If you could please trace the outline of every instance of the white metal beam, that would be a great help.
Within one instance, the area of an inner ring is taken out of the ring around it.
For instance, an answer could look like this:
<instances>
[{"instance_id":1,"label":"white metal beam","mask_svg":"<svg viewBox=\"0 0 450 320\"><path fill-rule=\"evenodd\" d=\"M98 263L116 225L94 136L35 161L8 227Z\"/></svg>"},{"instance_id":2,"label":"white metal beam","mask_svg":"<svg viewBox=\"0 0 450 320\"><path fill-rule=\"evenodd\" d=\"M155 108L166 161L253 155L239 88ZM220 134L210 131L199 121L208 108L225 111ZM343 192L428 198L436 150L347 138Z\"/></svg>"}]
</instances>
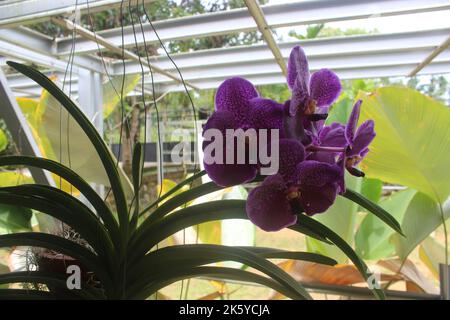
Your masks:
<instances>
[{"instance_id":1,"label":"white metal beam","mask_svg":"<svg viewBox=\"0 0 450 320\"><path fill-rule=\"evenodd\" d=\"M323 0L321 1L310 1L292 2L284 4L262 6L269 27L274 28L290 26L368 18L374 16L379 17L450 9L450 2L446 0L343 0ZM178 18L153 22L162 41L178 40L256 30L255 23L245 8ZM98 32L98 35L117 45L122 45L122 28L116 28ZM77 37L76 54L97 51L97 46L94 42ZM71 47L71 38L66 38L57 41L57 55L68 55ZM135 46L135 39L132 26L124 27L124 43L126 47ZM144 28L146 43L158 43L157 39L149 25L145 23ZM143 44L143 37L139 32L136 37L137 44Z\"/></svg>"},{"instance_id":2,"label":"white metal beam","mask_svg":"<svg viewBox=\"0 0 450 320\"><path fill-rule=\"evenodd\" d=\"M124 6L128 6L128 2L133 0L65 0L27 0L8 4L0 5L0 27L14 27L27 24L40 22L47 19L52 16L59 15L65 15L73 13L76 7L82 13L86 13L89 5L89 11L92 13L108 9L120 7L122 1ZM147 3L155 0L143 0ZM142 4L142 0L138 1Z\"/></svg>"},{"instance_id":3,"label":"white metal beam","mask_svg":"<svg viewBox=\"0 0 450 320\"><path fill-rule=\"evenodd\" d=\"M84 38L88 39L95 42L113 52L124 56L125 58L130 59L143 65L149 68L154 72L162 75L175 81L179 83L183 82L180 77L164 70L153 64L151 64L145 59L147 58L140 57L136 54L128 50L122 48L118 46L88 30L66 19L58 19L54 18L56 19L52 19L53 22L66 28L73 30ZM193 89L199 89L187 82L186 81L185 84Z\"/></svg>"},{"instance_id":4,"label":"white metal beam","mask_svg":"<svg viewBox=\"0 0 450 320\"><path fill-rule=\"evenodd\" d=\"M398 76L407 75L410 70L402 74L398 72L405 70L403 66L413 66L411 70L425 58L437 45L445 40L450 33L450 29L401 33L393 34L371 35L309 40L300 42L308 56L312 70L327 67L339 72L343 77L354 78L359 78L394 75ZM246 46L200 51L172 56L183 73L184 78L192 82L199 83L201 88L210 88L210 83L218 84L226 78L237 75L256 78L268 79L267 74L274 75L279 71L270 51L265 45ZM9 75L12 88L25 89L31 89L24 77ZM153 57L151 61L161 68L174 71L172 63L165 57ZM283 56L286 60L291 50L298 42L289 42L279 44ZM165 90L164 86L174 87L168 78L155 75L155 81L161 90ZM140 66L135 62L126 62L126 74L141 72ZM441 64L450 62L450 51L446 50L434 60ZM114 74L123 74L122 63L118 62L114 66ZM448 69L429 68L427 72L436 73L443 73ZM370 69L367 75L361 71L366 67ZM284 82L284 77L276 77L277 81ZM150 84L148 76L145 81ZM260 80L266 84L268 80Z\"/></svg>"},{"instance_id":5,"label":"white metal beam","mask_svg":"<svg viewBox=\"0 0 450 320\"><path fill-rule=\"evenodd\" d=\"M405 52L384 53L380 53L376 55L363 55L337 58L329 56L309 59L312 72L313 71L323 67L330 67L339 75L341 79L357 79L398 76L405 76L411 69L415 67L422 57L427 55L427 51L418 51L409 53ZM267 84L286 83L285 77L281 73L277 64L272 61L269 62L262 61L251 64L249 63L242 64L208 67L183 70L184 76L201 89L205 89L216 88L223 81L227 78L234 76L240 76L244 77L258 85ZM422 70L419 74L437 74L450 73L450 51L446 51L440 55L429 65ZM156 77L155 81L157 92L163 92L166 90L183 91L182 87L171 82L168 78ZM11 85L12 89L35 91L40 89L37 87L28 87L19 85L18 79L15 85ZM72 86L73 92L77 92L78 85L75 82ZM147 87L150 85L150 79L146 79Z\"/></svg>"},{"instance_id":6,"label":"white metal beam","mask_svg":"<svg viewBox=\"0 0 450 320\"><path fill-rule=\"evenodd\" d=\"M343 80L362 79L403 76L415 66L415 64L406 64L408 65L391 66L388 70L384 67L368 67L349 69L336 70L339 77ZM286 83L284 76L279 72L271 73L245 76L245 77L255 85L282 84ZM432 63L420 71L418 75L450 73L450 63L446 62L432 62ZM213 78L209 79L203 79L195 81L191 81L202 89L209 89L216 88L223 82L224 78ZM171 90L174 92L178 92L183 91L183 88L175 84L167 84L158 86L158 91Z\"/></svg>"},{"instance_id":7,"label":"white metal beam","mask_svg":"<svg viewBox=\"0 0 450 320\"><path fill-rule=\"evenodd\" d=\"M318 39L280 43L279 47L284 58L287 59L292 48L296 45L301 44L308 56L312 58L316 57L331 56L337 57L379 53L384 52L402 52L422 50L432 50L439 44L446 40L450 32L450 28L427 31L420 31L388 34L368 35ZM252 64L256 62L273 60L273 56L265 45L252 45L250 46L242 46L219 49L212 49L180 54L172 55L172 57L182 71L186 68L193 68L198 66L231 65L238 63L243 63ZM166 56L151 57L151 61L156 63L160 68L169 69L174 67L172 63ZM126 61L126 73L141 73L140 64L130 61ZM114 74L122 74L123 70L122 61L113 63Z\"/></svg>"},{"instance_id":8,"label":"white metal beam","mask_svg":"<svg viewBox=\"0 0 450 320\"><path fill-rule=\"evenodd\" d=\"M100 74L85 69L81 69L79 73L79 81L77 86L73 88L73 92L79 92L79 104L82 109L85 113L88 118L92 121L97 130L102 136L103 132L103 112L102 79Z\"/></svg>"},{"instance_id":9,"label":"white metal beam","mask_svg":"<svg viewBox=\"0 0 450 320\"><path fill-rule=\"evenodd\" d=\"M268 47L271 51L277 63L280 67L283 74L287 76L287 66L274 37L272 31L269 27L263 12L259 4L256 0L244 0L250 13L254 19L256 24L266 43Z\"/></svg>"},{"instance_id":10,"label":"white metal beam","mask_svg":"<svg viewBox=\"0 0 450 320\"><path fill-rule=\"evenodd\" d=\"M67 62L57 59L47 54L47 55L28 50L20 46L1 40L0 41L0 54L9 58L17 59L21 61L31 62L37 65L48 67L60 71L64 71L66 68ZM78 72L78 66L73 66L73 72Z\"/></svg>"},{"instance_id":11,"label":"white metal beam","mask_svg":"<svg viewBox=\"0 0 450 320\"><path fill-rule=\"evenodd\" d=\"M408 74L408 76L413 76L415 75L427 65L431 63L433 59L434 59L440 54L446 50L450 45L450 35L445 41L434 49L427 57Z\"/></svg>"},{"instance_id":12,"label":"white metal beam","mask_svg":"<svg viewBox=\"0 0 450 320\"><path fill-rule=\"evenodd\" d=\"M13 29L0 29L0 40L7 42L16 46L15 52L20 53L24 61L39 63L37 62L43 59L34 60L33 55L36 53L44 55L49 58L51 58L55 49L55 42L50 38L40 33L25 27L20 27ZM81 56L74 56L73 61L73 65L87 69L96 72L105 73L105 67L108 72L112 71L108 62L102 63L101 58L88 55ZM61 59L64 64L67 64L68 56L66 56ZM31 56L29 60L25 59L29 52ZM59 58L53 58L59 60Z\"/></svg>"},{"instance_id":13,"label":"white metal beam","mask_svg":"<svg viewBox=\"0 0 450 320\"><path fill-rule=\"evenodd\" d=\"M309 64L312 71L324 68L328 68L338 72L341 70L350 70L368 67L385 68L386 74L390 74L389 68L395 66L419 64L421 60L428 55L429 51L421 49L422 50L373 53L366 53L350 55L309 56ZM276 61L272 60L248 61L240 63L217 65L212 66L206 65L182 69L183 77L192 82L212 78L220 78L225 79L229 77L238 76L246 77L263 74L280 72ZM450 49L440 54L434 61L439 62L446 62L450 63ZM171 80L158 75L154 79L156 83L170 83ZM359 78L365 78L366 74L361 74ZM407 71L404 75L408 75ZM403 74L396 74L400 76Z\"/></svg>"}]
</instances>

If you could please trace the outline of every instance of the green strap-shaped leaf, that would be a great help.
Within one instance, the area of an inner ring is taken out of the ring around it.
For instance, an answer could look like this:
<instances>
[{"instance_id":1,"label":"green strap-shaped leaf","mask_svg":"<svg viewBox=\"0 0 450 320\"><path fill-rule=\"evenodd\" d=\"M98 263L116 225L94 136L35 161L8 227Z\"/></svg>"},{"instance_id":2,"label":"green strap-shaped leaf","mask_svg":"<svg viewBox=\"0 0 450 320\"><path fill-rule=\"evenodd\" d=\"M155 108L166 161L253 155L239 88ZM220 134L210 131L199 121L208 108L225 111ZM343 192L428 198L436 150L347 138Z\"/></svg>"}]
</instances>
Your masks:
<instances>
[{"instance_id":1,"label":"green strap-shaped leaf","mask_svg":"<svg viewBox=\"0 0 450 320\"><path fill-rule=\"evenodd\" d=\"M181 209L164 218L157 223L153 224L146 230L139 230L131 240L129 247L129 262L131 263L136 259L144 255L154 246L158 243L176 232L191 226L210 221L229 219L248 219L245 208L246 200L219 200L192 206ZM317 235L319 240L325 238L322 230L309 228L309 226L301 226L301 223L290 227L292 230L310 235Z\"/></svg>"},{"instance_id":2,"label":"green strap-shaped leaf","mask_svg":"<svg viewBox=\"0 0 450 320\"><path fill-rule=\"evenodd\" d=\"M145 258L140 261L129 271L130 276L137 275L129 285L147 283L152 280L167 279L162 274L166 272L170 272L171 268L178 268L185 269L194 266L223 261L233 261L242 263L264 273L282 285L296 292L305 299L312 299L305 288L298 283L292 277L277 266L253 252L237 247L231 247L215 245L199 245L167 247L148 254ZM159 277L154 275L160 273Z\"/></svg>"},{"instance_id":3,"label":"green strap-shaped leaf","mask_svg":"<svg viewBox=\"0 0 450 320\"><path fill-rule=\"evenodd\" d=\"M129 224L127 203L124 191L115 162L107 146L95 128L86 116L70 98L52 81L39 71L31 67L19 63L8 61L8 65L35 81L49 92L70 114L80 126L88 137L96 150L101 160L109 179L115 200L119 217L122 239L125 240L128 238L128 230ZM125 246L126 241L123 242Z\"/></svg>"},{"instance_id":4,"label":"green strap-shaped leaf","mask_svg":"<svg viewBox=\"0 0 450 320\"><path fill-rule=\"evenodd\" d=\"M222 261L223 255L211 254L213 255L203 255L202 249L211 251L216 250L220 252L229 248L235 248L239 250L246 250L263 258L270 259L288 259L314 262L329 265L334 265L338 263L335 260L319 254L304 252L297 252L257 247L245 247L241 246L231 247L221 245L203 244L194 244L192 245L178 245L167 247L153 251L145 256L129 268L129 276L126 278L131 282L137 279L149 271L154 272L160 268L163 269L170 265L181 265L184 267L190 267L199 266Z\"/></svg>"},{"instance_id":5,"label":"green strap-shaped leaf","mask_svg":"<svg viewBox=\"0 0 450 320\"><path fill-rule=\"evenodd\" d=\"M186 185L191 184L192 182L206 174L206 170L203 170L196 173L190 177L179 183L178 184L163 195L154 202L141 211L140 216L147 212L153 208L179 190Z\"/></svg>"},{"instance_id":6,"label":"green strap-shaped leaf","mask_svg":"<svg viewBox=\"0 0 450 320\"><path fill-rule=\"evenodd\" d=\"M113 273L116 267L117 258L112 246L112 244L103 226L84 204L69 195L58 189L51 187L39 185L24 185L15 187L0 188L0 203L12 204L13 203L21 203L22 206L37 210L43 213L48 214L62 221L73 228L76 231L91 245L105 264Z\"/></svg>"},{"instance_id":7,"label":"green strap-shaped leaf","mask_svg":"<svg viewBox=\"0 0 450 320\"><path fill-rule=\"evenodd\" d=\"M73 290L69 290L67 287L67 279L66 275L60 275L53 273L38 271L23 271L19 272L13 272L0 275L0 284L26 283L33 284L43 284L58 287L58 294L63 298L65 295L74 296L80 299L104 299L104 297L101 290L92 287L83 281L81 284L81 289Z\"/></svg>"},{"instance_id":8,"label":"green strap-shaped leaf","mask_svg":"<svg viewBox=\"0 0 450 320\"><path fill-rule=\"evenodd\" d=\"M143 170L144 160L144 152L143 147L141 143L137 142L134 147L132 161L132 173L134 194L133 198L132 205L134 205L134 212L130 224L130 232L134 231L137 225L140 207L140 197L139 193L140 189Z\"/></svg>"},{"instance_id":9,"label":"green strap-shaped leaf","mask_svg":"<svg viewBox=\"0 0 450 320\"><path fill-rule=\"evenodd\" d=\"M195 277L208 277L225 281L229 280L240 281L250 283L256 283L270 288L284 295L293 299L303 299L303 297L296 292L279 284L279 283L269 278L246 271L238 269L221 267L196 267L192 268L187 268L171 270L164 273L165 277L163 281L155 281L149 284L134 287L130 288L128 297L132 299L144 299L159 290L177 281Z\"/></svg>"},{"instance_id":10,"label":"green strap-shaped leaf","mask_svg":"<svg viewBox=\"0 0 450 320\"><path fill-rule=\"evenodd\" d=\"M73 171L57 162L52 160L41 158L25 156L7 156L3 157L0 157L0 166L15 166L24 165L44 169L49 171L58 175L70 183L82 193L92 205L105 224L115 245L117 250L120 250L120 236L118 226L111 212L104 202L92 188L89 184L85 182L82 178Z\"/></svg>"},{"instance_id":11,"label":"green strap-shaped leaf","mask_svg":"<svg viewBox=\"0 0 450 320\"><path fill-rule=\"evenodd\" d=\"M272 248L255 247L245 246L237 246L243 249L248 250L263 257L267 259L285 259L314 262L321 264L328 265L332 266L337 264L337 261L333 259L320 254L306 252L292 251L280 250Z\"/></svg>"},{"instance_id":12,"label":"green strap-shaped leaf","mask_svg":"<svg viewBox=\"0 0 450 320\"><path fill-rule=\"evenodd\" d=\"M391 215L379 205L369 200L360 194L349 189L347 189L343 196L352 201L358 204L368 210L384 222L394 230L399 233L403 235L399 222Z\"/></svg>"},{"instance_id":13,"label":"green strap-shaped leaf","mask_svg":"<svg viewBox=\"0 0 450 320\"><path fill-rule=\"evenodd\" d=\"M306 225L315 230L321 230L321 233L326 234L329 240L342 250L354 264L364 278L368 281L372 281L371 284L375 287L380 285L376 283L376 279L370 271L365 263L345 241L330 229L324 225L317 221L303 214L299 214L298 219L299 223ZM381 289L377 288L371 288L372 291L377 298L381 299L385 299L384 293Z\"/></svg>"},{"instance_id":14,"label":"green strap-shaped leaf","mask_svg":"<svg viewBox=\"0 0 450 320\"><path fill-rule=\"evenodd\" d=\"M180 206L192 200L204 195L223 189L212 182L209 182L183 192L175 196L169 201L166 202L156 209L141 225L138 229L138 234L144 233L153 223L166 215ZM324 242L328 242L328 240L318 234L313 230L311 230L300 225L293 225L291 229L316 239ZM170 189L172 194L181 188L179 184L176 188ZM184 185L188 183L192 182L192 180L188 179L184 181ZM199 174L198 178L199 177L204 174Z\"/></svg>"},{"instance_id":15,"label":"green strap-shaped leaf","mask_svg":"<svg viewBox=\"0 0 450 320\"><path fill-rule=\"evenodd\" d=\"M208 182L197 187L190 189L179 194L175 196L168 201L165 202L153 212L151 214L146 220L144 220L139 229L144 230L148 229L152 224L180 206L192 200L204 195L223 189L223 187L218 186L212 182Z\"/></svg>"}]
</instances>

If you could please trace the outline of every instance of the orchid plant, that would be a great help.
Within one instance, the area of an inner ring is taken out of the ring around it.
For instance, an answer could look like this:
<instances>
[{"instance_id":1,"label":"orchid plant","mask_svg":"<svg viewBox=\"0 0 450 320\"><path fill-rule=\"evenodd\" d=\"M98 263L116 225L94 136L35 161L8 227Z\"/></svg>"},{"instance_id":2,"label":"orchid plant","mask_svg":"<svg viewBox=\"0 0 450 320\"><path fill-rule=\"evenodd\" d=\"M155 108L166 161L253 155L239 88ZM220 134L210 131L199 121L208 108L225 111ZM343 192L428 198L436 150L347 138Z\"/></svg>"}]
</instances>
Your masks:
<instances>
[{"instance_id":1,"label":"orchid plant","mask_svg":"<svg viewBox=\"0 0 450 320\"><path fill-rule=\"evenodd\" d=\"M312 215L326 211L334 202L338 194L343 195L346 191L344 176L345 169L351 174L360 177L365 175L355 167L369 151L368 146L375 136L374 122L369 120L357 126L361 105L361 100L355 103L347 125L336 123L324 125L329 108L340 94L341 86L338 76L329 69L322 69L310 75L308 63L305 53L299 45L291 51L288 64L287 83L292 92L291 99L281 104L268 99L261 98L253 85L247 80L240 78L232 78L225 81L218 89L215 100L217 108L204 126L204 132L212 128L223 132L227 129L276 129L279 133L279 170L276 174L266 177L262 183L251 191L248 197L246 208L249 219L256 225L266 231L276 231L297 223L297 213L302 212ZM213 181L222 186L228 186L253 181L257 175L261 164L240 164L204 163L205 169ZM236 149L225 148L224 152L237 153ZM205 148L213 141L205 141L203 147Z\"/></svg>"},{"instance_id":2,"label":"orchid plant","mask_svg":"<svg viewBox=\"0 0 450 320\"><path fill-rule=\"evenodd\" d=\"M321 212L332 205L337 195L342 195L364 207L396 231L402 233L397 221L378 205L344 187L344 169L359 176L363 174L355 167L368 151L368 146L374 135L373 122L369 121L357 127L360 103L356 104L348 125L344 127L339 125L324 126L326 111L339 94L340 88L339 79L329 70L318 71L310 77L305 55L300 47L295 47L290 57L288 83L292 90L292 99L282 104L260 97L250 82L240 78L228 79L218 89L216 99L216 111L205 124L205 128L215 128L221 131L231 128L271 128L280 130L280 172L265 178L263 182L251 192L247 200L221 200L187 206L194 199L229 186L257 180L261 168L259 164L205 164L205 170L197 172L145 207L138 201L142 180L143 146L136 143L132 159L133 199L127 199L119 174L116 161L95 128L78 107L58 86L37 70L19 63L7 62L10 66L29 77L47 90L75 120L97 152L109 181L115 206L111 208L78 173L54 160L25 156L0 156L0 166L23 166L36 167L60 176L81 193L88 203L83 203L74 195L54 187L33 183L17 186L0 188L0 204L17 205L37 211L59 220L80 236L75 239L63 235L32 231L0 235L0 247L28 246L45 251L33 251L37 265L35 269L0 274L0 285L27 284L23 289L12 288L0 289L0 298L34 298L47 299L64 298L87 299L146 299L168 284L188 278L204 276L220 279L259 283L294 299L312 299L303 286L269 259L293 259L333 265L338 262L328 257L313 253L288 251L271 248L214 245L208 244L180 245L161 247L160 243L178 231L206 222L228 219L249 219L265 230L275 231L285 227L328 244L334 244L346 254L366 279L373 278L372 273L351 247L333 231L309 216ZM68 287L68 276L65 269L67 261L81 269L81 283L79 288ZM213 264L224 261L235 261L258 270L262 275L242 269L223 267ZM207 173L213 181L192 187L192 183ZM384 298L383 292L376 284L370 288L377 298ZM182 191L185 186L190 186L189 190ZM226 148L224 152L236 152Z\"/></svg>"}]
</instances>

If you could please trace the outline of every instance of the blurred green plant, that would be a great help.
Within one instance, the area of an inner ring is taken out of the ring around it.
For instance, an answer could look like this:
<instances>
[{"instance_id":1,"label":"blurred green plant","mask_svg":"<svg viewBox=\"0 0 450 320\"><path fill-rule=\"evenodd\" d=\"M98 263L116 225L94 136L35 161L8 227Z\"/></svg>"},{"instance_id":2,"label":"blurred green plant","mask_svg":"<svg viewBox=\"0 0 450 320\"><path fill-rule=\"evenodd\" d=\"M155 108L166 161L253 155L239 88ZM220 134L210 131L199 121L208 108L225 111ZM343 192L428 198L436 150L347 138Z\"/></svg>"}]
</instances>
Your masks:
<instances>
[{"instance_id":1,"label":"blurred green plant","mask_svg":"<svg viewBox=\"0 0 450 320\"><path fill-rule=\"evenodd\" d=\"M445 248L448 246L447 231L445 222L450 216L449 198L450 194L450 173L447 168L450 157L450 130L448 126L450 119L450 109L441 103L414 90L404 87L384 87L369 93L360 92L359 96L363 101L361 119L375 119L377 135L371 146L371 151L361 165L367 176L390 183L406 185L409 189L395 193L391 197L380 202L381 206L390 211L401 225L406 237L398 237L369 215L364 219L356 236L357 242L357 252L369 259L379 259L397 255L402 261L440 225L444 227ZM448 249L443 249L445 256L444 262L448 263Z\"/></svg>"},{"instance_id":2,"label":"blurred green plant","mask_svg":"<svg viewBox=\"0 0 450 320\"><path fill-rule=\"evenodd\" d=\"M356 252L366 259L374 261L398 257L404 262L415 248L420 247L422 259L427 266L433 266L432 272L436 271L436 260L430 261L431 257L437 257L438 245L434 245L435 240L428 240L431 234L450 217L450 177L447 168L450 157L450 131L448 127L450 120L450 111L445 105L412 89L398 86L375 89L376 81L352 81L352 86L346 88L339 100L332 108L326 123L338 122L345 123L351 109L353 97L363 99L360 122L370 119L375 121L377 135L371 146L371 150L360 166L366 175L360 186L352 186L353 189L359 190L369 199L376 202L393 216L400 224L405 237L397 234L376 217L372 215L364 215L365 208L357 208L347 201L339 198L326 215L317 215L317 220L335 231L349 243L354 243ZM332 257L341 263L347 263L347 258L330 246L307 238L308 250ZM402 185L410 188L392 193L385 197L381 196L383 182ZM441 245L440 261L444 263L448 260L447 245ZM444 227L445 244L447 243L447 231Z\"/></svg>"},{"instance_id":3,"label":"blurred green plant","mask_svg":"<svg viewBox=\"0 0 450 320\"><path fill-rule=\"evenodd\" d=\"M0 130L0 153L2 152L7 148L8 144L8 139L5 132L1 129Z\"/></svg>"}]
</instances>

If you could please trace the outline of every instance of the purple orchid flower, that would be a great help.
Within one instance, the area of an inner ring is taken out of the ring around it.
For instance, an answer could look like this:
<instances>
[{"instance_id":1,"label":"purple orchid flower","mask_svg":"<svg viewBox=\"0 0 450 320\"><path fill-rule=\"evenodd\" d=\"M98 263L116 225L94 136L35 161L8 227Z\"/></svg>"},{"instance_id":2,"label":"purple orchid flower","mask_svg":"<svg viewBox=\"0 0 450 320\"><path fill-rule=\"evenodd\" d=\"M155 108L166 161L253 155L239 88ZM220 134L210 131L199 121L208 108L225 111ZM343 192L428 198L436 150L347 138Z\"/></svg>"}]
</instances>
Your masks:
<instances>
[{"instance_id":1,"label":"purple orchid flower","mask_svg":"<svg viewBox=\"0 0 450 320\"><path fill-rule=\"evenodd\" d=\"M254 224L267 231L276 231L296 223L298 214L304 212L309 215L325 212L334 202L337 195L345 192L344 169L357 176L364 175L355 167L369 151L368 146L375 136L373 121L369 120L357 127L360 110L361 100L355 104L347 125L338 124L324 125L329 106L337 99L341 90L339 78L330 70L322 69L310 75L308 63L304 51L297 45L289 56L287 82L292 92L291 99L282 104L260 97L254 86L247 80L240 78L232 78L225 81L218 89L215 100L215 111L204 126L204 132L209 129L218 129L224 136L227 129L279 129L279 172L268 177L248 194L246 209L249 218ZM263 167L260 163L252 164L208 164L208 155L205 151L205 170L215 183L222 186L229 186L252 181ZM220 151L225 155L232 155L236 159L238 151L224 146ZM203 144L204 151L213 142L205 140Z\"/></svg>"},{"instance_id":2,"label":"purple orchid flower","mask_svg":"<svg viewBox=\"0 0 450 320\"><path fill-rule=\"evenodd\" d=\"M302 115L311 115L316 113L316 108L319 108L320 113L326 113L328 108L337 98L341 91L341 86L340 81L336 74L328 69L322 69L310 75L308 62L305 54L303 50L299 45L292 49L288 62L288 67L287 82L292 92L292 96L289 107L289 115L296 116L298 112Z\"/></svg>"},{"instance_id":3,"label":"purple orchid flower","mask_svg":"<svg viewBox=\"0 0 450 320\"><path fill-rule=\"evenodd\" d=\"M367 120L358 127L357 126L359 118L362 101L358 100L355 104L349 118L345 131L346 146L344 164L345 168L353 175L361 177L365 174L354 167L360 163L365 156L369 151L368 147L376 135L374 128L374 120Z\"/></svg>"},{"instance_id":4,"label":"purple orchid flower","mask_svg":"<svg viewBox=\"0 0 450 320\"><path fill-rule=\"evenodd\" d=\"M342 172L338 166L320 162L307 160L297 164L295 179L288 184L281 173L266 178L261 185L255 188L249 193L246 205L246 209L249 219L256 225L266 231L278 231L296 223L297 219L296 214L303 212L309 215L320 213L325 211L334 203L341 178Z\"/></svg>"},{"instance_id":5,"label":"purple orchid flower","mask_svg":"<svg viewBox=\"0 0 450 320\"><path fill-rule=\"evenodd\" d=\"M206 152L204 158L204 168L208 175L217 185L225 187L247 182L251 181L256 177L258 169L257 165L248 163L238 164L236 160L237 156L237 150L228 150L224 143L222 150L215 150L212 153ZM224 138L226 129L237 129L235 116L232 112L224 110L225 111L215 111L210 117L203 128L203 132L210 129L218 129ZM221 152L222 154L223 163L214 163L208 158L216 156L215 152ZM233 153L234 163L230 164L225 164L225 159L228 153ZM210 141L204 140L202 147L204 151L214 140Z\"/></svg>"},{"instance_id":6,"label":"purple orchid flower","mask_svg":"<svg viewBox=\"0 0 450 320\"><path fill-rule=\"evenodd\" d=\"M226 129L241 129L246 130L251 128L256 129L281 129L282 125L282 120L283 106L271 100L260 98L258 93L253 85L248 81L242 78L236 77L224 81L218 88L215 99L215 111L208 120L203 128L203 136L208 129L216 129L222 132L224 142ZM204 159L204 166L207 173L212 180L217 184L221 186L230 186L251 181L256 177L258 170L258 164L237 164L237 149L229 150L224 146L222 152L224 160L229 153L234 153L235 164L217 163L211 163L207 157L214 155L207 155ZM214 141L204 141L203 146L203 151Z\"/></svg>"},{"instance_id":7,"label":"purple orchid flower","mask_svg":"<svg viewBox=\"0 0 450 320\"><path fill-rule=\"evenodd\" d=\"M326 119L329 106L336 100L340 93L342 88L339 79L335 73L328 69L322 69L310 75L308 62L305 54L303 50L299 45L292 49L288 62L288 66L287 83L292 92L291 100L285 105L286 109L284 115L284 126L287 137L294 137L300 140L305 146L314 143L318 132L324 125L324 119Z\"/></svg>"},{"instance_id":8,"label":"purple orchid flower","mask_svg":"<svg viewBox=\"0 0 450 320\"><path fill-rule=\"evenodd\" d=\"M278 174L267 177L262 184L251 191L247 199L246 210L251 221L265 231L276 231L296 223L296 214L303 211L309 215L324 212L334 203L341 178L342 172L341 168L335 164L331 164L314 161L304 161L305 153L303 145L296 140L290 139L281 139L279 151L280 169Z\"/></svg>"}]
</instances>

